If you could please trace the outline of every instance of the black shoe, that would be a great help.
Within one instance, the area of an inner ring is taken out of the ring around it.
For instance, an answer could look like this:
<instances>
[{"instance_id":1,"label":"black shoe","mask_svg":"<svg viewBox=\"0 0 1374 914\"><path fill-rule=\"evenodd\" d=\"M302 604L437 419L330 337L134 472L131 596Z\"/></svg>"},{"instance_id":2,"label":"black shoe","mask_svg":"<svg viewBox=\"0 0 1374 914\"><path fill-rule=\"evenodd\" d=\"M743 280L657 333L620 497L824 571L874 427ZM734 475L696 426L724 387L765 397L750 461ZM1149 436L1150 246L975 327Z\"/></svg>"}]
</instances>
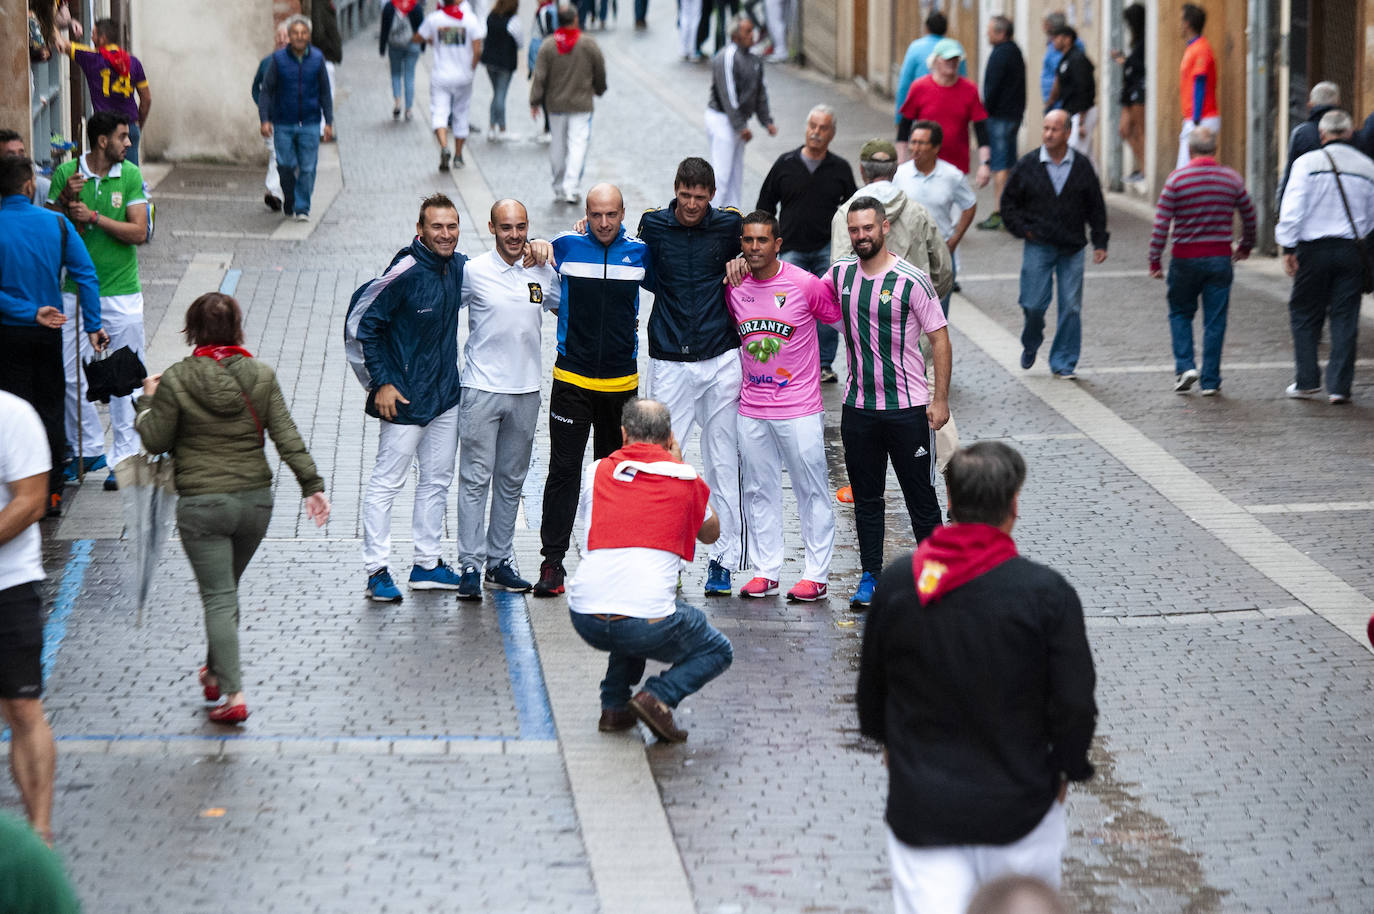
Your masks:
<instances>
[{"instance_id":1,"label":"black shoe","mask_svg":"<svg viewBox=\"0 0 1374 914\"><path fill-rule=\"evenodd\" d=\"M533 589L534 597L549 597L564 593L565 570L560 562L546 560L541 565L539 578Z\"/></svg>"},{"instance_id":2,"label":"black shoe","mask_svg":"<svg viewBox=\"0 0 1374 914\"><path fill-rule=\"evenodd\" d=\"M112 470L102 484L104 491L117 491L119 487L118 485L117 478Z\"/></svg>"},{"instance_id":3,"label":"black shoe","mask_svg":"<svg viewBox=\"0 0 1374 914\"><path fill-rule=\"evenodd\" d=\"M45 515L48 518L57 518L61 517L63 496L59 493L51 493Z\"/></svg>"},{"instance_id":4,"label":"black shoe","mask_svg":"<svg viewBox=\"0 0 1374 914\"><path fill-rule=\"evenodd\" d=\"M264 203L270 211L277 212L282 210L282 200L269 192L264 194Z\"/></svg>"},{"instance_id":5,"label":"black shoe","mask_svg":"<svg viewBox=\"0 0 1374 914\"><path fill-rule=\"evenodd\" d=\"M838 376L830 366L823 366L820 370L820 383L825 384L833 384L838 383Z\"/></svg>"},{"instance_id":6,"label":"black shoe","mask_svg":"<svg viewBox=\"0 0 1374 914\"><path fill-rule=\"evenodd\" d=\"M450 169L451 153L446 149L442 150L438 167L440 172L448 172Z\"/></svg>"}]
</instances>

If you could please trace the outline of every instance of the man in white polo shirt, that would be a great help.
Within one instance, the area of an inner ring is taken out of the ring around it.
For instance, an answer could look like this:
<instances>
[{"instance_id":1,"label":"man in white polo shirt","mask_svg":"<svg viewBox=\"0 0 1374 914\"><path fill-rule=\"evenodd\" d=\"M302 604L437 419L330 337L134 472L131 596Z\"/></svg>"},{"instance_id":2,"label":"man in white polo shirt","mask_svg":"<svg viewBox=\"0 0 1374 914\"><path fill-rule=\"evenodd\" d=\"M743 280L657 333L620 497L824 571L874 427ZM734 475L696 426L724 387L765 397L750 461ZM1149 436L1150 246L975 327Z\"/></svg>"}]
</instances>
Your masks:
<instances>
[{"instance_id":1,"label":"man in white polo shirt","mask_svg":"<svg viewBox=\"0 0 1374 914\"><path fill-rule=\"evenodd\" d=\"M459 420L460 457L459 464L458 533L461 574L457 595L460 600L481 600L482 582L478 571L484 567L487 588L524 593L533 586L519 575L513 563L513 534L540 408L542 312L558 310L561 293L560 279L546 256L544 264L522 265L528 245L528 217L526 207L515 199L502 199L492 206L488 228L497 241L494 249L467 262L463 276L462 305L468 308L469 333L464 352L465 370ZM488 488L491 492L490 518L487 522Z\"/></svg>"}]
</instances>

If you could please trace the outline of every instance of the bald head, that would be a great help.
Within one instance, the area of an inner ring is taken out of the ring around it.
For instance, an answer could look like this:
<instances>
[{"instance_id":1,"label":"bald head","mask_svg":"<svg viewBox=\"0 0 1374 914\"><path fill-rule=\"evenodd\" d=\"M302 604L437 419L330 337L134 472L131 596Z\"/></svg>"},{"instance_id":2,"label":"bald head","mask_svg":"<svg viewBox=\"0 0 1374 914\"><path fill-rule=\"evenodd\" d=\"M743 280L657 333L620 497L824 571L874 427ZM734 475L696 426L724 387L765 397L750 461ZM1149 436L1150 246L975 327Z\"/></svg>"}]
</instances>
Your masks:
<instances>
[{"instance_id":1,"label":"bald head","mask_svg":"<svg viewBox=\"0 0 1374 914\"><path fill-rule=\"evenodd\" d=\"M1066 112L1057 109L1048 113L1044 116L1042 130L1042 140L1045 150L1056 160L1062 158L1067 148L1070 129L1070 117Z\"/></svg>"},{"instance_id":2,"label":"bald head","mask_svg":"<svg viewBox=\"0 0 1374 914\"><path fill-rule=\"evenodd\" d=\"M652 399L635 397L628 401L623 408L621 422L624 443L644 442L669 447L672 438L671 415L665 404Z\"/></svg>"},{"instance_id":3,"label":"bald head","mask_svg":"<svg viewBox=\"0 0 1374 914\"><path fill-rule=\"evenodd\" d=\"M514 264L524 256L524 251L528 238L528 217L526 207L519 201L512 198L505 198L494 203L491 208L488 229L495 237L497 253L509 264Z\"/></svg>"},{"instance_id":4,"label":"bald head","mask_svg":"<svg viewBox=\"0 0 1374 914\"><path fill-rule=\"evenodd\" d=\"M593 186L587 193L585 207L588 228L592 235L603 245L609 245L620 232L624 216L624 207L623 196L619 188L610 183L602 183Z\"/></svg>"},{"instance_id":5,"label":"bald head","mask_svg":"<svg viewBox=\"0 0 1374 914\"><path fill-rule=\"evenodd\" d=\"M521 202L513 198L505 198L495 202L491 208L489 218L491 223L495 224L504 221L517 221L528 222L528 217L526 208Z\"/></svg>"}]
</instances>

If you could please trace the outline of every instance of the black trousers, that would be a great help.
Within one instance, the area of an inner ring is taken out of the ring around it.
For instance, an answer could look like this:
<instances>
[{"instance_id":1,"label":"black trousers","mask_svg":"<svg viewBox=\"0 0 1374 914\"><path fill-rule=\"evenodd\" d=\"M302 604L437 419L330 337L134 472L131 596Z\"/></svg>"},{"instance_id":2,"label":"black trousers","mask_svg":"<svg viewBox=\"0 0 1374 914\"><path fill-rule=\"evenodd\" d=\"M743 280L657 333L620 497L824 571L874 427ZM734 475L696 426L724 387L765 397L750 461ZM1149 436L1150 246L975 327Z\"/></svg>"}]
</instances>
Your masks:
<instances>
[{"instance_id":1,"label":"black trousers","mask_svg":"<svg viewBox=\"0 0 1374 914\"><path fill-rule=\"evenodd\" d=\"M66 453L64 404L65 386L61 330L35 326L0 326L0 388L20 397L32 405L43 423L52 455L52 467L49 478L49 494L61 493L63 489L62 464Z\"/></svg>"},{"instance_id":2,"label":"black trousers","mask_svg":"<svg viewBox=\"0 0 1374 914\"><path fill-rule=\"evenodd\" d=\"M845 463L854 498L855 522L859 542L862 570L877 575L882 571L885 527L885 502L884 493L889 458L899 482L916 539L923 540L941 523L941 513L934 486L935 436L930 429L924 407L896 410L864 410L845 405L842 410L841 436L845 451Z\"/></svg>"},{"instance_id":3,"label":"black trousers","mask_svg":"<svg viewBox=\"0 0 1374 914\"><path fill-rule=\"evenodd\" d=\"M544 491L541 527L542 554L546 561L561 562L568 550L579 499L583 459L589 434L593 434L593 457L600 460L622 446L621 412L625 403L637 395L637 391L608 392L588 390L555 378L552 385L549 402L550 461Z\"/></svg>"}]
</instances>

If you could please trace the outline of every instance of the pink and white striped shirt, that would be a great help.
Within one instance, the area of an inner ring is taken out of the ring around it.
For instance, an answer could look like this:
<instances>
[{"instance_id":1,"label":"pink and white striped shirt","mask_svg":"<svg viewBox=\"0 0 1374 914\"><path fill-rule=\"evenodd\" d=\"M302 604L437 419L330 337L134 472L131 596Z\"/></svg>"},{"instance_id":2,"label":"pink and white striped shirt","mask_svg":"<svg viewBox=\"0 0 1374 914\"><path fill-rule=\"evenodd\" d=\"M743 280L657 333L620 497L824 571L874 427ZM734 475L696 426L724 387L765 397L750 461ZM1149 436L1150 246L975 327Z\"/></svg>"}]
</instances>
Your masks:
<instances>
[{"instance_id":1,"label":"pink and white striped shirt","mask_svg":"<svg viewBox=\"0 0 1374 914\"><path fill-rule=\"evenodd\" d=\"M1256 219L1253 204L1238 173L1207 156L1199 156L1169 175L1159 197L1149 249L1149 265L1152 270L1159 269L1171 222L1173 227L1173 258L1232 256L1234 212L1239 210L1242 220L1241 250L1248 251L1253 248L1256 238Z\"/></svg>"}]
</instances>

